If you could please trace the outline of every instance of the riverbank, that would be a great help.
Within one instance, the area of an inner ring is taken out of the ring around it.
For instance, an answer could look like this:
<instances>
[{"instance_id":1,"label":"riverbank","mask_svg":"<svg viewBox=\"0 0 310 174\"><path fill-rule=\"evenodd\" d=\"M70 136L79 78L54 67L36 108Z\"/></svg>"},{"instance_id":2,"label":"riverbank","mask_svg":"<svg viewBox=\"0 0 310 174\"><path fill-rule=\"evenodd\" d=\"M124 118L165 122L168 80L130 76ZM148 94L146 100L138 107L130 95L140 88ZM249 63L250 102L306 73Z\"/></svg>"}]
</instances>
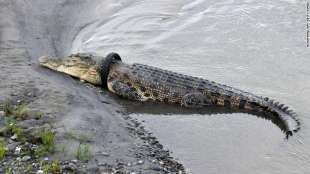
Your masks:
<instances>
[{"instance_id":1,"label":"riverbank","mask_svg":"<svg viewBox=\"0 0 310 174\"><path fill-rule=\"evenodd\" d=\"M168 151L163 148L156 138L146 131L137 120L131 118L123 112L123 108L117 103L115 98L107 92L75 80L69 77L50 72L39 67L37 63L37 57L46 54L57 56L65 55L69 53L72 41L76 32L88 22L88 15L80 12L97 4L92 1L76 1L72 2L63 0L58 2L42 1L26 1L20 2L0 1L0 14L1 18L0 25L0 63L0 103L4 104L8 102L16 109L22 104L27 110L38 112L42 117L38 119L31 116L17 121L16 125L24 133L25 141L16 140L16 132L11 132L3 136L3 143L7 152L0 166L5 166L4 171L18 171L23 172L27 169L29 173L39 173L49 166L59 166L59 170L66 172L67 166L77 173L100 173L104 172L115 173L183 173L184 169L182 165L173 159ZM55 147L54 151L38 157L33 153L27 153L37 147L44 145L41 134L38 134L38 142L31 142L27 130L46 125L48 126L54 137L53 143ZM4 128L8 115L2 107L1 124ZM83 152L87 151L89 158L82 160L77 158L78 151ZM21 149L25 149L25 153L15 153Z\"/></svg>"}]
</instances>

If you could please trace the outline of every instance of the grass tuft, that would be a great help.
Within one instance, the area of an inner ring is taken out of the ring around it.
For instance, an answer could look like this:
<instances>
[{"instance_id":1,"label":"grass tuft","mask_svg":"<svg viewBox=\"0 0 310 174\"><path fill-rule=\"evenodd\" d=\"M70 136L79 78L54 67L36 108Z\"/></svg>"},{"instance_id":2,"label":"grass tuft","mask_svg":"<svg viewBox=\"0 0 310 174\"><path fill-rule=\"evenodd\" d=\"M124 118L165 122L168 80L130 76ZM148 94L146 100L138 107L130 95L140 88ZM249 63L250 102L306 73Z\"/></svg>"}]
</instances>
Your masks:
<instances>
[{"instance_id":1,"label":"grass tuft","mask_svg":"<svg viewBox=\"0 0 310 174\"><path fill-rule=\"evenodd\" d=\"M56 174L60 173L61 170L60 167L59 161L55 160L50 163L47 163L42 166L43 172L45 174L47 174L51 173Z\"/></svg>"},{"instance_id":2,"label":"grass tuft","mask_svg":"<svg viewBox=\"0 0 310 174\"><path fill-rule=\"evenodd\" d=\"M76 158L79 160L84 161L88 161L91 157L91 153L89 149L89 145L84 143L80 143L76 153Z\"/></svg>"},{"instance_id":3,"label":"grass tuft","mask_svg":"<svg viewBox=\"0 0 310 174\"><path fill-rule=\"evenodd\" d=\"M5 115L6 116L8 116L13 114L14 110L13 106L8 102L5 102L4 105L4 109L3 107Z\"/></svg>"},{"instance_id":4,"label":"grass tuft","mask_svg":"<svg viewBox=\"0 0 310 174\"><path fill-rule=\"evenodd\" d=\"M14 134L16 135L18 140L23 142L24 141L25 141L24 133L22 128L18 127L17 123L16 125L16 121L15 119L11 117L7 117L5 121L5 126L9 134L14 135Z\"/></svg>"},{"instance_id":5,"label":"grass tuft","mask_svg":"<svg viewBox=\"0 0 310 174\"><path fill-rule=\"evenodd\" d=\"M29 115L28 110L25 104L21 104L16 106L12 106L9 102L6 102L4 105L4 110L5 116L10 117L12 117L16 119L24 119L28 117Z\"/></svg>"},{"instance_id":6,"label":"grass tuft","mask_svg":"<svg viewBox=\"0 0 310 174\"><path fill-rule=\"evenodd\" d=\"M40 136L41 142L42 142L42 146L40 146L37 150L36 148L35 154L37 157L41 157L47 155L49 153L53 153L55 149L54 142L54 138L55 136L53 132L49 130L48 131L44 131Z\"/></svg>"},{"instance_id":7,"label":"grass tuft","mask_svg":"<svg viewBox=\"0 0 310 174\"><path fill-rule=\"evenodd\" d=\"M44 145L48 147L52 147L54 144L54 136L55 136L53 132L49 130L48 131L44 131L41 135L41 140L43 144Z\"/></svg>"},{"instance_id":8,"label":"grass tuft","mask_svg":"<svg viewBox=\"0 0 310 174\"><path fill-rule=\"evenodd\" d=\"M5 170L5 174L13 174L12 168L6 168Z\"/></svg>"},{"instance_id":9,"label":"grass tuft","mask_svg":"<svg viewBox=\"0 0 310 174\"><path fill-rule=\"evenodd\" d=\"M3 142L0 142L0 160L3 160L6 154L6 148Z\"/></svg>"}]
</instances>

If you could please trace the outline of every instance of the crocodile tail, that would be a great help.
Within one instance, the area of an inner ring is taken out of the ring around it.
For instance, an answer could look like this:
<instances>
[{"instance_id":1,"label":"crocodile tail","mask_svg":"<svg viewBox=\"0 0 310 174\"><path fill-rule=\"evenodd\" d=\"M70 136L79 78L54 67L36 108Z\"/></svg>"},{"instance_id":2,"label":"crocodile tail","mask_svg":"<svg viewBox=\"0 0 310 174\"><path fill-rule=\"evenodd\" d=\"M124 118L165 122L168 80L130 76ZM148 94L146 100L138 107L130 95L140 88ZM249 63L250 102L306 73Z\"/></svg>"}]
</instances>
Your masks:
<instances>
[{"instance_id":1,"label":"crocodile tail","mask_svg":"<svg viewBox=\"0 0 310 174\"><path fill-rule=\"evenodd\" d=\"M264 97L262 102L259 102L260 108L263 108L264 113L268 115L265 116L271 116L271 120L281 128L286 134L287 138L293 135L293 133L298 132L300 129L300 122L298 118L297 119L297 114L292 110L291 110L286 106L285 105L270 99L266 97L265 99Z\"/></svg>"}]
</instances>

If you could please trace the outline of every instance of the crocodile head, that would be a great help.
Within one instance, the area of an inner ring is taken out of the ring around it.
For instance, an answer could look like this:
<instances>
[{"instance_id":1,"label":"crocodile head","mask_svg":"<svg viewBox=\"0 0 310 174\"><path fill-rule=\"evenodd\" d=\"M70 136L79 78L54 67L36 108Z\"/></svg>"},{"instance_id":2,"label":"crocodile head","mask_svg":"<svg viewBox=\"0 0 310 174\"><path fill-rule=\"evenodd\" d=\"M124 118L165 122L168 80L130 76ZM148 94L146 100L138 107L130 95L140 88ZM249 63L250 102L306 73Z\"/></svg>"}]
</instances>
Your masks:
<instances>
[{"instance_id":1,"label":"crocodile head","mask_svg":"<svg viewBox=\"0 0 310 174\"><path fill-rule=\"evenodd\" d=\"M61 58L54 58L46 56L43 56L39 58L39 64L42 66L58 72L64 73L74 77L88 82L95 85L101 85L101 79L98 70L99 67L95 60L92 59L92 57L86 56L71 55L71 56L60 59Z\"/></svg>"}]
</instances>

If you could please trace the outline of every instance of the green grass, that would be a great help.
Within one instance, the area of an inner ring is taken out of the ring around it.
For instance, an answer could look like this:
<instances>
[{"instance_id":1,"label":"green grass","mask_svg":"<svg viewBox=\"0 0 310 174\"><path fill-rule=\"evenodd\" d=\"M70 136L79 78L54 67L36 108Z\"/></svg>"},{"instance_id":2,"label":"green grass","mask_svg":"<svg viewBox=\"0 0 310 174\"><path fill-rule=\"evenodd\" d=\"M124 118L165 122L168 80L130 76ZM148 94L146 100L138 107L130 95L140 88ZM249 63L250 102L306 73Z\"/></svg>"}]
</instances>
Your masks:
<instances>
[{"instance_id":1,"label":"green grass","mask_svg":"<svg viewBox=\"0 0 310 174\"><path fill-rule=\"evenodd\" d=\"M91 157L91 153L89 147L89 145L84 143L80 143L78 148L76 152L76 158L79 160L84 161L88 161Z\"/></svg>"},{"instance_id":2,"label":"green grass","mask_svg":"<svg viewBox=\"0 0 310 174\"><path fill-rule=\"evenodd\" d=\"M33 168L32 164L28 164L26 170L27 173L30 173L33 169Z\"/></svg>"},{"instance_id":3,"label":"green grass","mask_svg":"<svg viewBox=\"0 0 310 174\"><path fill-rule=\"evenodd\" d=\"M12 117L16 119L24 119L28 117L29 115L28 110L25 104L21 104L16 106L12 106L9 102L6 102L4 105L4 110L5 116Z\"/></svg>"},{"instance_id":4,"label":"green grass","mask_svg":"<svg viewBox=\"0 0 310 174\"><path fill-rule=\"evenodd\" d=\"M41 146L34 152L35 156L40 157L47 155L49 153L53 153L55 149L54 142L55 135L52 131L48 130L47 131L43 131L40 136L41 142L42 142L42 146Z\"/></svg>"},{"instance_id":5,"label":"green grass","mask_svg":"<svg viewBox=\"0 0 310 174\"><path fill-rule=\"evenodd\" d=\"M8 102L5 102L4 104L4 108L3 106L4 110L5 116L8 116L13 114L14 110L13 106Z\"/></svg>"},{"instance_id":6,"label":"green grass","mask_svg":"<svg viewBox=\"0 0 310 174\"><path fill-rule=\"evenodd\" d=\"M27 105L22 104L17 106L16 107L14 111L13 116L15 116L15 118L19 118L24 119L27 117L28 117L28 110L26 106Z\"/></svg>"},{"instance_id":7,"label":"green grass","mask_svg":"<svg viewBox=\"0 0 310 174\"><path fill-rule=\"evenodd\" d=\"M11 117L7 117L5 120L5 126L7 130L10 135L14 135L14 134L16 135L18 140L21 141L25 141L25 139L23 129L17 126L16 121L15 119Z\"/></svg>"},{"instance_id":8,"label":"green grass","mask_svg":"<svg viewBox=\"0 0 310 174\"><path fill-rule=\"evenodd\" d=\"M59 161L55 160L56 161L52 161L51 165L50 170L52 173L56 173L60 172L60 166Z\"/></svg>"},{"instance_id":9,"label":"green grass","mask_svg":"<svg viewBox=\"0 0 310 174\"><path fill-rule=\"evenodd\" d=\"M47 163L43 165L42 164L43 173L46 174L51 173L56 174L60 173L60 166L59 161L55 160L50 163Z\"/></svg>"},{"instance_id":10,"label":"green grass","mask_svg":"<svg viewBox=\"0 0 310 174\"><path fill-rule=\"evenodd\" d=\"M0 142L0 160L3 160L6 154L6 148L3 142Z\"/></svg>"},{"instance_id":11,"label":"green grass","mask_svg":"<svg viewBox=\"0 0 310 174\"><path fill-rule=\"evenodd\" d=\"M48 131L44 131L41 135L40 137L41 137L42 144L50 148L52 148L54 145L54 138L55 136L53 132L49 130Z\"/></svg>"},{"instance_id":12,"label":"green grass","mask_svg":"<svg viewBox=\"0 0 310 174\"><path fill-rule=\"evenodd\" d=\"M13 174L12 168L6 168L5 170L5 174Z\"/></svg>"}]
</instances>

